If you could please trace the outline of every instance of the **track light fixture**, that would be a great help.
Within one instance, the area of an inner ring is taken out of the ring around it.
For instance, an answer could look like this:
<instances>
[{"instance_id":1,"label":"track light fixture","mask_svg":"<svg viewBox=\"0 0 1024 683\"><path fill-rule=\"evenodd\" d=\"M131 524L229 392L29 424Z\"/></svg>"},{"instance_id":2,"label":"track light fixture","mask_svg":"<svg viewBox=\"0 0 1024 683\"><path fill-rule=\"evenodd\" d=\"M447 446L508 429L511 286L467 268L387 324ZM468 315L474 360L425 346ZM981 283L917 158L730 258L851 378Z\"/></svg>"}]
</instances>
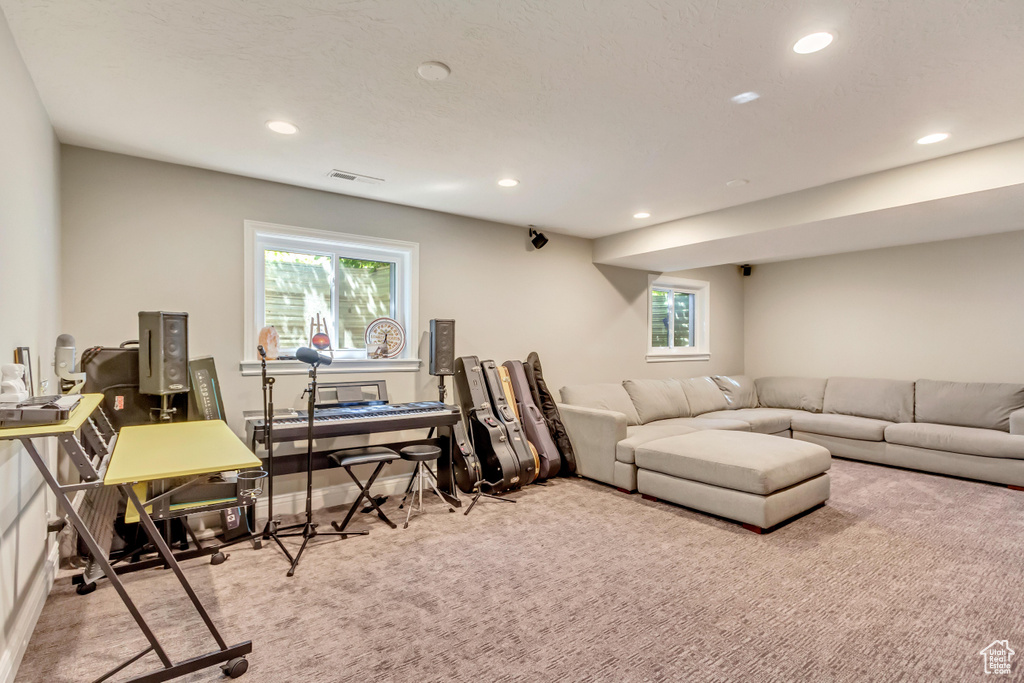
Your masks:
<instances>
[{"instance_id":1,"label":"track light fixture","mask_svg":"<svg viewBox=\"0 0 1024 683\"><path fill-rule=\"evenodd\" d=\"M531 227L529 231L531 242L535 248L539 250L547 244L549 240L544 234Z\"/></svg>"}]
</instances>

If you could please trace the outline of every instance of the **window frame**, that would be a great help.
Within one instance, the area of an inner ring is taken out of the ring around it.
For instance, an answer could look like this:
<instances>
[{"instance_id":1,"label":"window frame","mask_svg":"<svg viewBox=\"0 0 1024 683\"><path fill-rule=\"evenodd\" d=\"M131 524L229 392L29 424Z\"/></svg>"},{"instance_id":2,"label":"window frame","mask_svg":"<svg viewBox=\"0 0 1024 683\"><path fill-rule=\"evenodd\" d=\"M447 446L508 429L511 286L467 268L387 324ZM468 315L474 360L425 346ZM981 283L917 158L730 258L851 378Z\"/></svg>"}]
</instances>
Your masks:
<instances>
[{"instance_id":1,"label":"window frame","mask_svg":"<svg viewBox=\"0 0 1024 683\"><path fill-rule=\"evenodd\" d=\"M706 281L681 278L658 274L648 275L647 299L647 349L646 362L703 361L710 359L710 336L709 332L710 314L710 283ZM655 289L688 294L693 296L692 303L690 332L692 345L683 347L653 347L653 293Z\"/></svg>"},{"instance_id":2,"label":"window frame","mask_svg":"<svg viewBox=\"0 0 1024 683\"><path fill-rule=\"evenodd\" d=\"M256 349L258 334L264 323L265 307L264 288L265 249L293 250L308 253L333 255L334 278L338 275L339 267L337 261L339 257L394 263L393 317L405 328L407 343L399 357L391 359L369 359L363 349L335 350L333 364L319 368L321 373L370 372L414 372L420 369L421 361L418 357L418 272L419 247L417 243L324 230L246 220L244 224L244 280L245 288L243 344L241 366L243 376L261 374L261 366ZM305 374L309 365L295 359L267 362L268 370L276 374ZM332 288L331 305L332 319L338 324L337 290ZM338 326L331 330L332 344L338 344Z\"/></svg>"}]
</instances>

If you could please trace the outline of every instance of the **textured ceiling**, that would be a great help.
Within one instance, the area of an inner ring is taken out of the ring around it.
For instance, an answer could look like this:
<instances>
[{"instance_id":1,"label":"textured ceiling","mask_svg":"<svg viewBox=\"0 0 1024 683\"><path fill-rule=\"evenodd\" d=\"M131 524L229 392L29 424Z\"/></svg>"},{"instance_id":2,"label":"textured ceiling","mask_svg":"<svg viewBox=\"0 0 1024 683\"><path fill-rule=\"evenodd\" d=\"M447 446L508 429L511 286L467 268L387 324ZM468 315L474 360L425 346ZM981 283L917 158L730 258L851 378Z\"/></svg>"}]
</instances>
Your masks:
<instances>
[{"instance_id":1,"label":"textured ceiling","mask_svg":"<svg viewBox=\"0 0 1024 683\"><path fill-rule=\"evenodd\" d=\"M377 0L0 0L15 38L63 142L511 223L593 238L691 216L1024 136L1024 3L1020 0L803 0L692 2L601 0ZM837 33L833 46L815 55L795 55L789 47L801 36L822 29ZM429 59L448 63L453 74L441 83L417 78L416 66ZM332 167L387 179L379 186L348 183L324 177ZM271 134L263 125L269 119L287 119L301 128L292 138ZM927 147L914 144L917 137L938 130L951 132L949 141ZM752 89L763 96L750 104L734 105L729 97ZM518 188L501 190L494 181L510 175L523 181ZM732 178L750 179L745 187L725 187ZM641 222L630 216L642 208L653 213Z\"/></svg>"}]
</instances>

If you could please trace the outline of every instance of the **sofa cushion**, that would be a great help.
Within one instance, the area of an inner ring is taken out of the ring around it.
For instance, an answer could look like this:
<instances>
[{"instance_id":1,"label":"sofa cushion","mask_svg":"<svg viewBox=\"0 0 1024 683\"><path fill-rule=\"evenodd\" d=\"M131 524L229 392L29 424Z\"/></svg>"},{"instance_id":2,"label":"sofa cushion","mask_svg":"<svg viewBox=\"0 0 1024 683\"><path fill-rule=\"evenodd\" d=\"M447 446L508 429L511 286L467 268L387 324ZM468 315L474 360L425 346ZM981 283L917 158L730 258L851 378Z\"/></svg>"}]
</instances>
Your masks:
<instances>
[{"instance_id":1,"label":"sofa cushion","mask_svg":"<svg viewBox=\"0 0 1024 683\"><path fill-rule=\"evenodd\" d=\"M918 380L916 384L915 417L917 422L932 423L999 430L1009 432L1009 415L1013 412L1024 407L1024 385L995 383L971 383L925 380Z\"/></svg>"},{"instance_id":2,"label":"sofa cushion","mask_svg":"<svg viewBox=\"0 0 1024 683\"><path fill-rule=\"evenodd\" d=\"M637 412L640 424L646 424L652 421L678 417L688 417L690 413L686 396L680 383L674 379L647 379L645 380L627 380L622 383Z\"/></svg>"},{"instance_id":3,"label":"sofa cushion","mask_svg":"<svg viewBox=\"0 0 1024 683\"><path fill-rule=\"evenodd\" d=\"M697 431L695 427L689 426L670 420L627 427L627 438L620 441L616 444L616 460L625 463L634 463L634 452L636 448L648 442L672 436L677 436Z\"/></svg>"},{"instance_id":4,"label":"sofa cushion","mask_svg":"<svg viewBox=\"0 0 1024 683\"><path fill-rule=\"evenodd\" d=\"M790 429L791 417L791 412L781 409L759 408L744 408L744 409L720 411L702 414L700 419L742 420L751 426L751 431L766 434L772 434Z\"/></svg>"},{"instance_id":5,"label":"sofa cushion","mask_svg":"<svg viewBox=\"0 0 1024 683\"><path fill-rule=\"evenodd\" d=\"M725 396L730 410L758 407L758 399L754 382L751 378L743 375L726 376L721 374L712 378Z\"/></svg>"},{"instance_id":6,"label":"sofa cushion","mask_svg":"<svg viewBox=\"0 0 1024 683\"><path fill-rule=\"evenodd\" d=\"M885 429L894 423L878 419L834 414L821 414L804 413L792 415L791 428L795 431L801 431L817 434L869 441L883 441L885 437Z\"/></svg>"},{"instance_id":7,"label":"sofa cushion","mask_svg":"<svg viewBox=\"0 0 1024 683\"><path fill-rule=\"evenodd\" d=\"M885 429L885 440L890 443L942 451L987 457L1024 459L1024 436L1011 435L997 430L928 423L903 423L891 425Z\"/></svg>"},{"instance_id":8,"label":"sofa cushion","mask_svg":"<svg viewBox=\"0 0 1024 683\"><path fill-rule=\"evenodd\" d=\"M651 441L637 448L635 452L636 463L639 468L659 472L683 479L760 495L765 495L807 480L828 470L831 463L831 456L826 448L811 443L743 432L719 431L698 431L690 434Z\"/></svg>"},{"instance_id":9,"label":"sofa cushion","mask_svg":"<svg viewBox=\"0 0 1024 683\"><path fill-rule=\"evenodd\" d=\"M823 412L879 419L894 422L914 422L914 401L915 385L913 381L859 378L832 377L827 380L823 403Z\"/></svg>"},{"instance_id":10,"label":"sofa cushion","mask_svg":"<svg viewBox=\"0 0 1024 683\"><path fill-rule=\"evenodd\" d=\"M706 418L702 417L684 418L675 418L668 420L660 421L666 424L672 424L689 427L698 430L752 431L751 426L748 422L738 419Z\"/></svg>"},{"instance_id":11,"label":"sofa cushion","mask_svg":"<svg viewBox=\"0 0 1024 683\"><path fill-rule=\"evenodd\" d=\"M760 407L796 409L817 413L822 412L826 379L788 377L766 377L755 379L755 385Z\"/></svg>"},{"instance_id":12,"label":"sofa cushion","mask_svg":"<svg viewBox=\"0 0 1024 683\"><path fill-rule=\"evenodd\" d=\"M691 416L697 416L703 413L719 410L724 410L728 408L728 402L725 395L712 378L706 376L680 380L688 401Z\"/></svg>"},{"instance_id":13,"label":"sofa cushion","mask_svg":"<svg viewBox=\"0 0 1024 683\"><path fill-rule=\"evenodd\" d=\"M639 417L629 395L621 384L606 384L572 385L562 387L560 391L562 401L568 404L597 409L613 411L625 414L627 421L627 425L636 425L640 423Z\"/></svg>"}]
</instances>

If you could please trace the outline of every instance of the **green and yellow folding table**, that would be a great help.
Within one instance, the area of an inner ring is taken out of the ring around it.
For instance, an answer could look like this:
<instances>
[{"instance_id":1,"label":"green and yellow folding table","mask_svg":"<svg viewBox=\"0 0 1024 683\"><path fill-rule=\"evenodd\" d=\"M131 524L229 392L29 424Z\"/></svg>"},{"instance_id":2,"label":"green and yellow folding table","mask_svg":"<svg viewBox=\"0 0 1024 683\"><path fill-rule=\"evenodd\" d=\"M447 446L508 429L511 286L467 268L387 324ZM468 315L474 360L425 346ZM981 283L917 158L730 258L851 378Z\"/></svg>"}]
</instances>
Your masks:
<instances>
[{"instance_id":1,"label":"green and yellow folding table","mask_svg":"<svg viewBox=\"0 0 1024 683\"><path fill-rule=\"evenodd\" d=\"M156 652L163 667L129 680L150 683L167 680L219 664L230 677L240 676L248 668L245 656L252 651L251 640L228 646L216 628L146 509L154 501L142 501L134 486L144 482L260 467L260 462L222 421L166 423L125 427L116 435L99 407L104 397L100 394L86 394L66 421L53 425L0 429L0 440L20 440L98 565L109 580L149 642L150 646L98 679L96 683L107 679L151 652ZM127 497L129 508L140 512L139 520L164 562L173 572L220 648L177 663L172 662L134 603L108 560L109 544L98 540L91 527L108 524L110 494L118 489ZM56 437L78 470L82 482L61 486L33 443L33 438ZM97 511L91 525L83 517L83 503L86 511Z\"/></svg>"}]
</instances>

